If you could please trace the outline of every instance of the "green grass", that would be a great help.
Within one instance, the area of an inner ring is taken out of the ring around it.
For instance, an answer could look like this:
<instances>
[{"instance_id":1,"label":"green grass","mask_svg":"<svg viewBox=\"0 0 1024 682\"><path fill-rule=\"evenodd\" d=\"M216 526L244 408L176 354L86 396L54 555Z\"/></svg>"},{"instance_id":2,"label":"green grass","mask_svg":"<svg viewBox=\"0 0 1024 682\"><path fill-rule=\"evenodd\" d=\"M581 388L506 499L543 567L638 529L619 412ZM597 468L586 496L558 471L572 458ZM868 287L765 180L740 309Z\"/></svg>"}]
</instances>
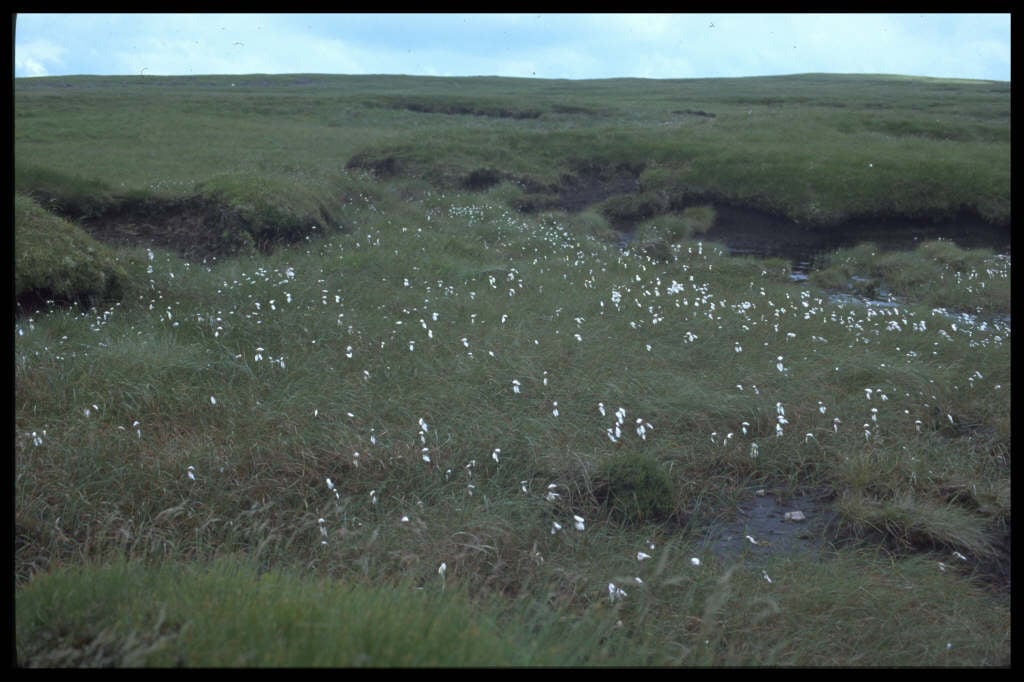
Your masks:
<instances>
[{"instance_id":1,"label":"green grass","mask_svg":"<svg viewBox=\"0 0 1024 682\"><path fill-rule=\"evenodd\" d=\"M91 216L117 216L139 228L151 214L130 206L196 206L246 218L252 248L233 255L184 256L177 224L151 246L110 244L91 269L117 272L121 288L73 306L23 307L14 320L15 629L18 664L37 667L233 666L864 665L1004 666L1010 663L1011 392L1010 259L935 243L908 254L871 256L871 246L836 254L820 279L794 283L784 261L730 257L715 243L666 234L658 259L613 242L607 206L635 210L634 196L578 211L518 212L508 205L578 166L581 149L612 168L627 162L683 173L686 164L643 161L655 122L671 111L713 111L716 117L675 114L696 140L750 109L792 108L829 120L851 108L838 78L658 83L632 108L610 95L632 93L643 81L570 83L472 79L294 77L175 79L49 79L16 82L16 166L16 235L16 277L37 259L26 245L76 234L70 253L82 253ZM715 552L707 536L758 488L820 496L824 543L812 556ZM912 81L916 106L997 127L996 85ZM853 78L863 106L914 119L892 99L906 81ZM891 308L836 297L834 290L863 281L900 297ZM698 202L640 188L666 201L663 215L707 222ZM398 174L386 180L346 164L364 151L364 159L396 158ZM479 167L508 173L494 185L471 190L458 183ZM124 153L135 127L146 130L153 156ZM208 147L180 136L180 120L195 121ZM324 229L302 233L292 218L317 213ZM116 87L136 106L112 113L109 92ZM503 139L491 162L469 141ZM614 125L624 136L596 145L592 134ZM258 236L253 215L281 234ZM969 125L971 148L991 144ZM957 99L961 87L979 96L969 104ZM228 100L244 114L224 121Z\"/></svg>"},{"instance_id":2,"label":"green grass","mask_svg":"<svg viewBox=\"0 0 1024 682\"><path fill-rule=\"evenodd\" d=\"M550 81L498 78L426 78L363 76L259 76L108 78L86 77L17 79L15 83L15 164L96 179L116 192L135 191L178 196L196 191L196 185L216 175L253 173L303 185L329 207L338 172L346 167L372 170L390 178L425 179L438 188L455 188L486 169L545 192L581 167L636 168L642 186L670 205L698 198L737 201L828 227L854 215L936 215L967 208L996 223L1010 223L1009 83L811 74L798 76L733 79ZM126 158L119 150L141 145L150 153Z\"/></svg>"},{"instance_id":3,"label":"green grass","mask_svg":"<svg viewBox=\"0 0 1024 682\"><path fill-rule=\"evenodd\" d=\"M536 599L581 617L606 602L609 581L626 589L636 663L808 663L909 661L882 636L855 652L844 644L828 662L808 649L775 635L769 617L759 635L778 648L744 647L732 620L698 627L713 585L730 567L701 549L702 533L752 485L833 490L841 517L832 541L894 551L893 564L859 564L847 548L832 560L852 562L835 610L849 619L861 574L883 577L928 553L948 565L958 614L965 600L986 599L998 615L1001 598L973 582L993 561L1010 517L1009 482L1009 330L1001 326L953 326L942 314L913 304L893 314L827 302L823 293L791 283L763 261L723 257L710 245L681 244L677 260L657 265L587 237L579 241L553 217L537 223L501 207L452 198L417 203L418 222L395 221L366 208L368 230L278 251L271 255L198 266L159 250L152 261L151 288L109 309L53 310L21 318L16 325L16 573L25 584L51 567L118 558L203 562L237 553L263 566L337 580L352 576L371 585L401 579L438 590L438 566L477 598L507 598L513 615ZM607 468L626 448L667 476L665 498L645 501L655 513L627 521L605 493L626 476ZM642 550L656 557L664 580L690 570L689 557L702 557L710 583L696 592L669 586L655 598L629 580L651 577L633 556ZM771 579L788 583L798 603L819 583L789 576L800 564L782 564ZM758 583L740 579L733 599L747 603ZM455 234L480 234L480 246L453 248ZM656 637L643 627L647 620L677 623ZM744 607L760 612L779 596L768 592ZM996 643L967 662L1002 660ZM699 645L711 632L729 644L707 651ZM779 401L788 419L782 437L774 432ZM616 443L610 436L619 406L626 411ZM652 426L641 438L636 419Z\"/></svg>"},{"instance_id":4,"label":"green grass","mask_svg":"<svg viewBox=\"0 0 1024 682\"><path fill-rule=\"evenodd\" d=\"M992 315L1009 315L1011 311L1011 284L1006 258L986 250L965 250L948 241L925 241L912 252L900 251L880 253L876 245L868 243L833 253L822 268L813 272L810 278L818 285L833 289L857 291L880 297L882 293L961 313Z\"/></svg>"},{"instance_id":5,"label":"green grass","mask_svg":"<svg viewBox=\"0 0 1024 682\"><path fill-rule=\"evenodd\" d=\"M63 302L97 302L122 297L128 276L109 249L78 227L50 213L27 196L16 194L14 200L14 241L17 257L14 286L15 300L38 304L39 299Z\"/></svg>"},{"instance_id":6,"label":"green grass","mask_svg":"<svg viewBox=\"0 0 1024 682\"><path fill-rule=\"evenodd\" d=\"M241 560L222 559L210 565L145 565L121 562L52 573L32 584L19 599L19 650L22 662L33 667L419 667L553 665L615 662L625 654L614 645L594 645L610 627L595 613L568 627L550 615L527 622L504 624L500 605L474 604L457 585L448 590L425 590L414 585L373 586L361 581L317 581L295 574L259 571ZM597 650L603 653L597 660L588 660Z\"/></svg>"},{"instance_id":7,"label":"green grass","mask_svg":"<svg viewBox=\"0 0 1024 682\"><path fill-rule=\"evenodd\" d=\"M761 576L735 569L667 576L662 568L647 572L646 588L634 583L615 606L597 604L571 619L554 607L536 603L509 609L492 599L474 599L456 584L436 574L429 590L409 584L371 585L359 579L321 581L291 572L259 571L239 559L221 559L209 565L115 563L58 570L39 578L20 593L16 606L18 663L30 667L450 667L626 665L818 665L901 665L910 660L921 666L1008 665L1006 614L991 611L982 594L963 592L957 578L935 571L931 562L909 561L894 570L878 557L845 557L824 564L783 561L766 567ZM652 649L653 630L673 641L671 648ZM888 645L879 653L871 649L883 637ZM958 609L941 605L955 594Z\"/></svg>"}]
</instances>

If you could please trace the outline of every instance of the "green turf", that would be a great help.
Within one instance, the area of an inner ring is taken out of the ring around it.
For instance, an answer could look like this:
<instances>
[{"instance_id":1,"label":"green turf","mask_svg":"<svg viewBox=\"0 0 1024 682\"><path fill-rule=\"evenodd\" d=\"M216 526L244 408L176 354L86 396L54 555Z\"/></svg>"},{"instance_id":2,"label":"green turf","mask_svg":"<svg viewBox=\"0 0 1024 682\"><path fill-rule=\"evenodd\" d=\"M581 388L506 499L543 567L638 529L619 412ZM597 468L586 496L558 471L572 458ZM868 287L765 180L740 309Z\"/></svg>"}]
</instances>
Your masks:
<instances>
[{"instance_id":1,"label":"green turf","mask_svg":"<svg viewBox=\"0 0 1024 682\"><path fill-rule=\"evenodd\" d=\"M15 272L19 290L45 294L44 280L90 296L46 296L18 307L13 321L15 662L27 667L190 667L678 665L687 666L1008 666L1010 661L1011 397L1010 256L927 241L914 251L878 255L870 244L837 253L805 282L793 281L783 260L729 256L701 233L718 195L821 219L819 230L858 212L913 215L969 206L991 219L1009 215L1008 84L866 76L690 81L554 81L377 77L241 76L181 78L64 78L15 80ZM712 542L715 527L735 522L760 489L783 501L812 499L806 526L777 524L779 538L746 528L725 553ZM648 241L624 249L614 240L614 221L649 208ZM562 187L594 190L588 206L559 207ZM790 532L807 546L809 555L785 551ZM869 304L855 295L884 292L894 301Z\"/></svg>"}]
</instances>

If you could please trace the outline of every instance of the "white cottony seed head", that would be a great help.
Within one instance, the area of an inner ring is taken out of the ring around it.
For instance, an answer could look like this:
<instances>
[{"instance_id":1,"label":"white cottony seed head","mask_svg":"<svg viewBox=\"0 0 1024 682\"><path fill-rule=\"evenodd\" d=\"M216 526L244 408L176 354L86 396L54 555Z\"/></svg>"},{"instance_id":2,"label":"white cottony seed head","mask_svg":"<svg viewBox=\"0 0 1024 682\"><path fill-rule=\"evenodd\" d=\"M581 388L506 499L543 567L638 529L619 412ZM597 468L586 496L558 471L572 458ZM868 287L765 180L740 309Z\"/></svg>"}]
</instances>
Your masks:
<instances>
[{"instance_id":1,"label":"white cottony seed head","mask_svg":"<svg viewBox=\"0 0 1024 682\"><path fill-rule=\"evenodd\" d=\"M609 596L609 600L614 603L616 601L628 596L625 590L618 587L613 583L609 583L608 588Z\"/></svg>"}]
</instances>

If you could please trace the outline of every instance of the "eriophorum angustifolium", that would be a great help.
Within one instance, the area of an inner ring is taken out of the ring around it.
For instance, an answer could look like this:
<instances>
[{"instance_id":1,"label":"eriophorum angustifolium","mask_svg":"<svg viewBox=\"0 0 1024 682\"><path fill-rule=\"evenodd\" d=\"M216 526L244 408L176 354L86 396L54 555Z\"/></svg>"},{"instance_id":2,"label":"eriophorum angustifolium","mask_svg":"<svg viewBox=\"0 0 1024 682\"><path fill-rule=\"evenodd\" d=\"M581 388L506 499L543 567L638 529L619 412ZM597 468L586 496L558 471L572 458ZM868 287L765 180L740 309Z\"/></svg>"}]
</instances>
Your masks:
<instances>
[{"instance_id":1,"label":"eriophorum angustifolium","mask_svg":"<svg viewBox=\"0 0 1024 682\"><path fill-rule=\"evenodd\" d=\"M712 242L681 243L666 263L569 232L559 214L524 217L476 196L431 194L389 213L364 208L352 233L314 240L264 256L197 264L163 251L123 258L140 284L120 305L84 311L52 309L15 322L16 574L20 582L56 562L111 557L192 561L243 555L263 567L298 569L312 576L502 597L513 619L558 612L537 631L553 631L566 613L610 623L573 662L600 662L604 654L629 663L982 663L1004 654L1007 611L964 577L997 558L1000 533L1010 526L1010 323L973 309L960 316L915 301L883 306L831 301L827 292L790 280L782 262L730 257ZM754 487L822 491L838 511L830 539L842 544L828 561L808 562L778 555L769 566L728 563L705 548L706 531ZM645 502L658 513L624 520L600 493L601 477L627 456L655 470L664 499ZM996 259L960 279L977 307L985 307L981 284L1009 279L1009 259Z\"/></svg>"}]
</instances>

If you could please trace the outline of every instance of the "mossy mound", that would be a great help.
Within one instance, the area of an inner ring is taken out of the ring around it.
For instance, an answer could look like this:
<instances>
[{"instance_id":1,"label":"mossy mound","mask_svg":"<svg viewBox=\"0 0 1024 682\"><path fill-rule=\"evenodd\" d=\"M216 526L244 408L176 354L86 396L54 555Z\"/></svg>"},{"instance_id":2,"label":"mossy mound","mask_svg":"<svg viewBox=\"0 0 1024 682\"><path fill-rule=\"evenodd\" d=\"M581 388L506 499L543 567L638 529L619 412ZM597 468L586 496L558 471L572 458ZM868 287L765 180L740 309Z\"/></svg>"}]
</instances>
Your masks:
<instances>
[{"instance_id":1,"label":"mossy mound","mask_svg":"<svg viewBox=\"0 0 1024 682\"><path fill-rule=\"evenodd\" d=\"M51 213L27 196L16 193L14 205L15 247L15 300L19 308L33 308L45 302L93 304L100 300L117 299L122 296L128 276L111 251L76 225Z\"/></svg>"},{"instance_id":2,"label":"mossy mound","mask_svg":"<svg viewBox=\"0 0 1024 682\"><path fill-rule=\"evenodd\" d=\"M639 523L664 521L671 517L675 509L673 487L669 477L652 457L635 452L623 452L601 463L595 478L595 495L606 507L613 518L624 523Z\"/></svg>"}]
</instances>

